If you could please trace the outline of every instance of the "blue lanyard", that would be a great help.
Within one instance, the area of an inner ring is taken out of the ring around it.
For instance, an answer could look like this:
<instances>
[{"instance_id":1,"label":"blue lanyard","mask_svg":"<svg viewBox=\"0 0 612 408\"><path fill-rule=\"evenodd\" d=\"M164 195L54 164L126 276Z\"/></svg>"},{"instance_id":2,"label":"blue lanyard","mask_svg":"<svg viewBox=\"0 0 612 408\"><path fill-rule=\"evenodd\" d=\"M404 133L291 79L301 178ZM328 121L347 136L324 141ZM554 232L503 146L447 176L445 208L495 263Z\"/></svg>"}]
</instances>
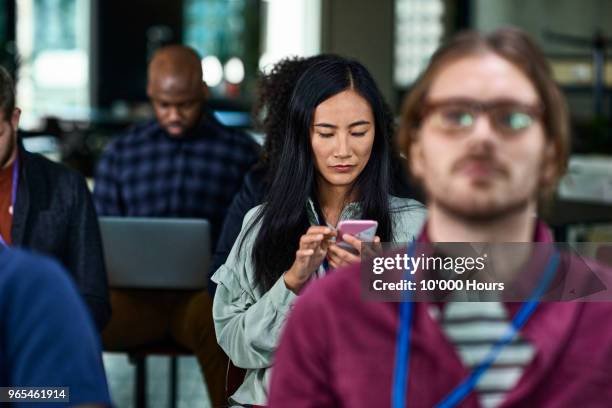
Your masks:
<instances>
[{"instance_id":1,"label":"blue lanyard","mask_svg":"<svg viewBox=\"0 0 612 408\"><path fill-rule=\"evenodd\" d=\"M396 343L396 359L394 367L393 387L392 398L392 408L398 408L403 407L405 403L406 383L408 376L409 367L411 326L413 312L412 291L405 291L403 300L400 304L399 327L398 335ZM412 242L408 247L408 256L412 258L414 256L416 245ZM409 267L405 272L407 277L412 278Z\"/></svg>"},{"instance_id":2,"label":"blue lanyard","mask_svg":"<svg viewBox=\"0 0 612 408\"><path fill-rule=\"evenodd\" d=\"M560 261L559 252L555 249L549 259L542 279L530 297L528 301L524 302L505 333L493 346L487 355L473 370L467 378L451 391L436 407L441 408L447 408L454 407L469 395L482 376L491 366L502 350L516 335L525 324L536 309L542 296L552 281ZM392 408L405 408L406 393L410 353L410 339L414 304L408 297L400 305L400 324L397 337L392 397ZM411 244L408 249L409 256L413 256L415 244Z\"/></svg>"},{"instance_id":3,"label":"blue lanyard","mask_svg":"<svg viewBox=\"0 0 612 408\"><path fill-rule=\"evenodd\" d=\"M13 216L15 205L17 193L18 180L19 174L19 165L18 154L17 154L13 165L12 178L11 202L9 209L11 216ZM0 245L5 247L9 247L7 243L0 233Z\"/></svg>"}]
</instances>

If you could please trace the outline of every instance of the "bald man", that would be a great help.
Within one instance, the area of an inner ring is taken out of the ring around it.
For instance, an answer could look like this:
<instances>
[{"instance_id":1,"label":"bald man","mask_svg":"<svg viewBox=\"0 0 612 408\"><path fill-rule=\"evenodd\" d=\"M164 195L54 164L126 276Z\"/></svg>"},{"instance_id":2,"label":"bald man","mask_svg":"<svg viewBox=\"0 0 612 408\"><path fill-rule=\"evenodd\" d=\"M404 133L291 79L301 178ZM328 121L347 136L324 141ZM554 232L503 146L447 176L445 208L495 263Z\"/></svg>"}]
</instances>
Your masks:
<instances>
[{"instance_id":1,"label":"bald man","mask_svg":"<svg viewBox=\"0 0 612 408\"><path fill-rule=\"evenodd\" d=\"M94 193L94 199L99 215L156 217L204 218L211 222L214 245L227 209L234 194L240 186L245 173L257 159L258 147L247 134L224 127L214 118L206 107L208 89L202 78L201 60L195 51L185 46L174 45L162 48L155 53L149 65L147 93L155 111L156 119L135 126L124 135L117 137L109 143L98 164ZM211 315L211 299L205 291L188 292L121 290L111 290L112 319L103 335L104 345L110 349L134 347L169 338L190 349L196 354L205 377L211 399L214 406L223 404L225 373L227 359L216 343Z\"/></svg>"},{"instance_id":2,"label":"bald man","mask_svg":"<svg viewBox=\"0 0 612 408\"><path fill-rule=\"evenodd\" d=\"M208 89L202 78L202 69L199 57L191 49L180 46L170 46L162 49L155 54L149 66L147 93L152 102L157 119L161 127L165 129L171 137L181 137L187 130L192 129L201 117L201 105L208 95Z\"/></svg>"}]
</instances>

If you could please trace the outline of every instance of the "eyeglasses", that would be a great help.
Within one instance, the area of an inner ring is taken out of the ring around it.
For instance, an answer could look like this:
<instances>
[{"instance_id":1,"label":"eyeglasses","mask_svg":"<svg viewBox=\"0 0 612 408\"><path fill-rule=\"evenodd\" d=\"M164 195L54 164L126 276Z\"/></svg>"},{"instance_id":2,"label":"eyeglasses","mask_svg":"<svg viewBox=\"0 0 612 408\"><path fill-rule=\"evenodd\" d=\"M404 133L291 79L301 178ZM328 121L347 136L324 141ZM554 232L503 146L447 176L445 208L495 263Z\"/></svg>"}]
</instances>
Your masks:
<instances>
[{"instance_id":1,"label":"eyeglasses","mask_svg":"<svg viewBox=\"0 0 612 408\"><path fill-rule=\"evenodd\" d=\"M539 105L530 105L507 99L494 100L489 102L482 102L470 99L456 98L426 104L422 111L421 117L423 121L428 121L444 132L453 133L465 133L473 129L477 119L482 114L487 115L490 122L494 129L504 135L514 135L526 130L542 118L543 108Z\"/></svg>"}]
</instances>

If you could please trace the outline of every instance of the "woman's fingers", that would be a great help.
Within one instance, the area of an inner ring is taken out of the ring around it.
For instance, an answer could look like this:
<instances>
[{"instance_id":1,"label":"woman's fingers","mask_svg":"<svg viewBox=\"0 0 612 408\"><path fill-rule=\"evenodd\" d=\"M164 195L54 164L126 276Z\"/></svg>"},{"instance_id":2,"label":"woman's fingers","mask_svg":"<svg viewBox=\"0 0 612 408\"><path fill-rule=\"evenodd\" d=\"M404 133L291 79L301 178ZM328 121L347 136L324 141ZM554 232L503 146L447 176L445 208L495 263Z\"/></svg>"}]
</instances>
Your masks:
<instances>
[{"instance_id":1,"label":"woman's fingers","mask_svg":"<svg viewBox=\"0 0 612 408\"><path fill-rule=\"evenodd\" d=\"M324 236L323 234L304 234L300 239L300 249L306 249L308 248L313 249L317 247L323 240Z\"/></svg>"},{"instance_id":2,"label":"woman's fingers","mask_svg":"<svg viewBox=\"0 0 612 408\"><path fill-rule=\"evenodd\" d=\"M337 256L329 254L328 258L330 266L335 269L347 265L342 259Z\"/></svg>"},{"instance_id":3,"label":"woman's fingers","mask_svg":"<svg viewBox=\"0 0 612 408\"><path fill-rule=\"evenodd\" d=\"M376 236L375 235L374 241L371 243L364 243L367 245L363 245L362 250L362 257L367 258L372 257L378 255L382 253L382 245L380 239L380 237Z\"/></svg>"},{"instance_id":4,"label":"woman's fingers","mask_svg":"<svg viewBox=\"0 0 612 408\"><path fill-rule=\"evenodd\" d=\"M318 234L322 234L326 236L327 237L331 237L336 235L336 231L330 228L331 227L321 226L310 226L305 235Z\"/></svg>"},{"instance_id":5,"label":"woman's fingers","mask_svg":"<svg viewBox=\"0 0 612 408\"><path fill-rule=\"evenodd\" d=\"M307 233L301 236L300 241L300 249L310 248L314 249L321 245L326 251L328 244L328 240L332 237L337 233L328 227L318 226L313 226L308 229Z\"/></svg>"},{"instance_id":6,"label":"woman's fingers","mask_svg":"<svg viewBox=\"0 0 612 408\"><path fill-rule=\"evenodd\" d=\"M314 249L300 249L296 251L296 258L307 258L313 255L314 253Z\"/></svg>"},{"instance_id":7,"label":"woman's fingers","mask_svg":"<svg viewBox=\"0 0 612 408\"><path fill-rule=\"evenodd\" d=\"M345 264L356 263L360 262L360 257L349 252L336 244L334 244L329 247L329 251L334 258L338 260L338 263Z\"/></svg>"},{"instance_id":8,"label":"woman's fingers","mask_svg":"<svg viewBox=\"0 0 612 408\"><path fill-rule=\"evenodd\" d=\"M343 234L342 239L356 249L359 254L361 253L361 245L362 241L353 236L349 234Z\"/></svg>"},{"instance_id":9,"label":"woman's fingers","mask_svg":"<svg viewBox=\"0 0 612 408\"><path fill-rule=\"evenodd\" d=\"M327 254L327 248L323 248L321 244L323 240L321 236L303 236L300 242L300 248L296 252L296 259L304 263L320 263Z\"/></svg>"}]
</instances>

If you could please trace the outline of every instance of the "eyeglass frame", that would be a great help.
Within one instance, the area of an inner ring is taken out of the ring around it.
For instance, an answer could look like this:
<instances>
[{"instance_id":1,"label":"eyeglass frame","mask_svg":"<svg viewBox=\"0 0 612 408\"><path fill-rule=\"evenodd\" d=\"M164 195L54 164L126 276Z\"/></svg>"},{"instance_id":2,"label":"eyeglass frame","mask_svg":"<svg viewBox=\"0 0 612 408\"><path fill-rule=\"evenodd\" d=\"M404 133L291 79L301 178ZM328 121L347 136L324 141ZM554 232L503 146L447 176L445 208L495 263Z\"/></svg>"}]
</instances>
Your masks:
<instances>
[{"instance_id":1,"label":"eyeglass frame","mask_svg":"<svg viewBox=\"0 0 612 408\"><path fill-rule=\"evenodd\" d=\"M512 106L534 118L534 122L543 120L545 113L545 107L539 103L531 105L518 101L514 99L506 98L495 99L490 101L480 101L470 98L460 98L449 98L432 102L425 102L420 112L419 121L421 124L437 110L444 107L451 106L467 106L468 109L476 113L475 119L484 114L486 115L493 128L503 134L514 133L512 132L505 132L496 125L496 121L492 119L491 112L504 106ZM455 132L463 132L473 129L475 123L464 129L456 129ZM518 130L515 133L523 131L529 127Z\"/></svg>"}]
</instances>

